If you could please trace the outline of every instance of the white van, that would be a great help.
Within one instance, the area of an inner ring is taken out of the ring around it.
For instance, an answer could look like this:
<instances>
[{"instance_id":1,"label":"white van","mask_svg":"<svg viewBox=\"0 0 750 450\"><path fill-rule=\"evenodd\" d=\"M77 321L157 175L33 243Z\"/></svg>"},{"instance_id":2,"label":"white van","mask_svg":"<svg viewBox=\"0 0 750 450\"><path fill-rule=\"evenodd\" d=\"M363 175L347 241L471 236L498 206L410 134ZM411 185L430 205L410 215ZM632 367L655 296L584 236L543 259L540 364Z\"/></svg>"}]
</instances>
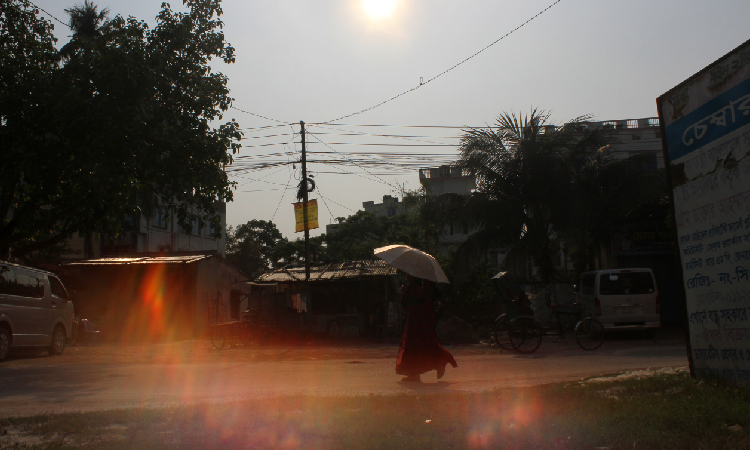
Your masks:
<instances>
[{"instance_id":1,"label":"white van","mask_svg":"<svg viewBox=\"0 0 750 450\"><path fill-rule=\"evenodd\" d=\"M632 268L630 269L615 269L586 272L582 274L580 285L580 299L587 308L593 310L597 319L608 329L654 330L661 326L660 319L660 311L659 292L651 269L643 268Z\"/></svg>"},{"instance_id":2,"label":"white van","mask_svg":"<svg viewBox=\"0 0 750 450\"><path fill-rule=\"evenodd\" d=\"M46 347L51 355L58 355L62 353L68 340L73 337L73 305L68 293L60 280L53 273L11 263L0 261L0 360L5 359L12 347Z\"/></svg>"}]
</instances>

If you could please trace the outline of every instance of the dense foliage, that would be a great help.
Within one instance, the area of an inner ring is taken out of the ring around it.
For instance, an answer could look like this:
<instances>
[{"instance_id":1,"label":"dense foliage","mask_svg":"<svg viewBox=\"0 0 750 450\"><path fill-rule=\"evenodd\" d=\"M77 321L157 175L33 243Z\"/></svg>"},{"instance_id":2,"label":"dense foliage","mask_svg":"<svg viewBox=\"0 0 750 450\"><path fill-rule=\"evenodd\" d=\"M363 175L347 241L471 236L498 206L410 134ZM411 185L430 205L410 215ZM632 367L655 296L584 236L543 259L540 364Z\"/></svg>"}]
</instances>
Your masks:
<instances>
[{"instance_id":1,"label":"dense foliage","mask_svg":"<svg viewBox=\"0 0 750 450\"><path fill-rule=\"evenodd\" d=\"M289 242L282 235L273 222L261 220L252 220L235 228L230 226L227 231L226 256L229 261L235 264L247 275L252 275L274 267L278 267L280 262L277 253L277 245Z\"/></svg>"},{"instance_id":2,"label":"dense foliage","mask_svg":"<svg viewBox=\"0 0 750 450\"><path fill-rule=\"evenodd\" d=\"M3 153L0 168L0 257L18 256L62 242L73 231L118 233L124 216L151 211L154 197L177 212L182 225L186 225L194 214L217 223L215 200L232 200L231 184L223 170L239 147L240 129L233 120L215 128L211 123L220 119L231 103L225 75L212 72L209 63L214 57L229 63L234 61L234 49L224 41L219 0L185 0L188 12L175 12L165 3L153 29L137 19L118 16L108 21L100 12L86 16L90 3L69 10L73 24L73 38L64 48L64 56L55 49L51 26L27 0L0 1L0 146ZM93 27L85 27L86 20L94 20Z\"/></svg>"}]
</instances>

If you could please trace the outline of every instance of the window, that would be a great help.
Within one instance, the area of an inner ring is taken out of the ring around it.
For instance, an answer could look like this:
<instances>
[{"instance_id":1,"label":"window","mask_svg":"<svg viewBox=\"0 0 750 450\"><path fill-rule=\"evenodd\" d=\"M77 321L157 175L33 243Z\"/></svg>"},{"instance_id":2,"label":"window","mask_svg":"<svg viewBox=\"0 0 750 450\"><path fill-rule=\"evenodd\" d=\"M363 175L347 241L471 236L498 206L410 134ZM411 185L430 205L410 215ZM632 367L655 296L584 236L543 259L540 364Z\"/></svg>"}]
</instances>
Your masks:
<instances>
[{"instance_id":1,"label":"window","mask_svg":"<svg viewBox=\"0 0 750 450\"><path fill-rule=\"evenodd\" d=\"M219 236L218 228L217 227L213 225L214 224L210 221L206 223L207 233L207 237L214 238L218 238Z\"/></svg>"},{"instance_id":2,"label":"window","mask_svg":"<svg viewBox=\"0 0 750 450\"><path fill-rule=\"evenodd\" d=\"M20 271L16 271L16 295L35 298L42 298L44 295L44 280L38 275Z\"/></svg>"},{"instance_id":3,"label":"window","mask_svg":"<svg viewBox=\"0 0 750 450\"><path fill-rule=\"evenodd\" d=\"M190 230L190 234L198 236L200 233L201 223L200 219L194 216L191 217L190 226L191 226Z\"/></svg>"},{"instance_id":4,"label":"window","mask_svg":"<svg viewBox=\"0 0 750 450\"><path fill-rule=\"evenodd\" d=\"M126 232L133 231L137 230L136 229L136 224L135 217L131 215L128 215L123 218L122 226L122 230Z\"/></svg>"},{"instance_id":5,"label":"window","mask_svg":"<svg viewBox=\"0 0 750 450\"><path fill-rule=\"evenodd\" d=\"M14 271L10 267L6 266L0 266L0 294L16 295L16 284Z\"/></svg>"},{"instance_id":6,"label":"window","mask_svg":"<svg viewBox=\"0 0 750 450\"><path fill-rule=\"evenodd\" d=\"M623 272L618 273L604 273L600 275L600 295L634 295L649 294L654 292L654 285L651 273L645 272Z\"/></svg>"},{"instance_id":7,"label":"window","mask_svg":"<svg viewBox=\"0 0 750 450\"><path fill-rule=\"evenodd\" d=\"M163 207L157 207L154 212L153 221L152 223L154 227L166 228L169 218L169 212L167 208Z\"/></svg>"},{"instance_id":8,"label":"window","mask_svg":"<svg viewBox=\"0 0 750 450\"><path fill-rule=\"evenodd\" d=\"M48 277L50 283L51 293L59 298L68 299L68 294L66 290L61 282L58 278L51 276Z\"/></svg>"}]
</instances>

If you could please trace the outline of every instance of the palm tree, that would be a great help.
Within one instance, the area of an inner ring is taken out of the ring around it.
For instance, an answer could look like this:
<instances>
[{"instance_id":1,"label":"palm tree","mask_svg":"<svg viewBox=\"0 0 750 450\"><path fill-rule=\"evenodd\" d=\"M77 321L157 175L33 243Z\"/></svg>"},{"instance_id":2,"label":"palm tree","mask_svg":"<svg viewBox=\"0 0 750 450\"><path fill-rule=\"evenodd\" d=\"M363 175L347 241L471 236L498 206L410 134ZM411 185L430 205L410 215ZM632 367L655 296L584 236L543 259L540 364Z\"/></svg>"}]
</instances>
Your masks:
<instances>
[{"instance_id":1,"label":"palm tree","mask_svg":"<svg viewBox=\"0 0 750 450\"><path fill-rule=\"evenodd\" d=\"M554 276L553 252L559 244L574 245L577 270L582 270L589 266L597 249L610 238L612 228L646 197L654 197L653 183L643 183L645 173L639 161L631 159L617 162L607 150L610 139L608 130L588 124L589 116L578 117L558 127L551 124L549 113L533 109L529 115L503 114L497 120L496 127L467 130L462 141L458 165L468 175L476 178L477 190L471 196L441 195L428 211L446 222L460 223L476 230L458 250L459 267L494 247L509 246L505 264L509 267L518 267L518 272L526 272L531 261L539 268L542 281L551 282Z\"/></svg>"},{"instance_id":2,"label":"palm tree","mask_svg":"<svg viewBox=\"0 0 750 450\"><path fill-rule=\"evenodd\" d=\"M69 25L73 33L72 39L60 51L64 58L71 58L77 51L81 49L81 40L90 40L101 35L101 26L107 20L109 12L108 7L100 11L96 5L88 0L84 0L84 4L77 4L70 8L64 10L70 16Z\"/></svg>"}]
</instances>

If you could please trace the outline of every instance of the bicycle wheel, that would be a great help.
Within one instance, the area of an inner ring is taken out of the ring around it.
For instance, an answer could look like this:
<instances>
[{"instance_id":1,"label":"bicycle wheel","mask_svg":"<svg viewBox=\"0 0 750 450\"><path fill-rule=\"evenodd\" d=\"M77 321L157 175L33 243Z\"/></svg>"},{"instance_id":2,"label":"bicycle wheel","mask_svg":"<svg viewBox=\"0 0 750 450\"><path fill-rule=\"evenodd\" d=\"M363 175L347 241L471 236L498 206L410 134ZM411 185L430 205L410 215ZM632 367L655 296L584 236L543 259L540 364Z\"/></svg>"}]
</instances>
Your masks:
<instances>
[{"instance_id":1,"label":"bicycle wheel","mask_svg":"<svg viewBox=\"0 0 750 450\"><path fill-rule=\"evenodd\" d=\"M578 323L575 329L575 335L577 344L584 350L595 350L599 348L604 341L604 326L598 321L591 318L585 318Z\"/></svg>"},{"instance_id":2,"label":"bicycle wheel","mask_svg":"<svg viewBox=\"0 0 750 450\"><path fill-rule=\"evenodd\" d=\"M513 346L510 340L510 336L508 324L507 320L507 316L503 314L495 320L495 323L492 332L492 337L495 342L502 348L508 350L514 350Z\"/></svg>"},{"instance_id":3,"label":"bicycle wheel","mask_svg":"<svg viewBox=\"0 0 750 450\"><path fill-rule=\"evenodd\" d=\"M210 336L212 344L215 349L223 349L226 344L226 340L224 328L219 326L212 326Z\"/></svg>"},{"instance_id":4,"label":"bicycle wheel","mask_svg":"<svg viewBox=\"0 0 750 450\"><path fill-rule=\"evenodd\" d=\"M531 353L537 350L541 344L542 340L542 329L537 321L530 317L519 317L511 322L510 335L510 340L515 350L521 353Z\"/></svg>"}]
</instances>

